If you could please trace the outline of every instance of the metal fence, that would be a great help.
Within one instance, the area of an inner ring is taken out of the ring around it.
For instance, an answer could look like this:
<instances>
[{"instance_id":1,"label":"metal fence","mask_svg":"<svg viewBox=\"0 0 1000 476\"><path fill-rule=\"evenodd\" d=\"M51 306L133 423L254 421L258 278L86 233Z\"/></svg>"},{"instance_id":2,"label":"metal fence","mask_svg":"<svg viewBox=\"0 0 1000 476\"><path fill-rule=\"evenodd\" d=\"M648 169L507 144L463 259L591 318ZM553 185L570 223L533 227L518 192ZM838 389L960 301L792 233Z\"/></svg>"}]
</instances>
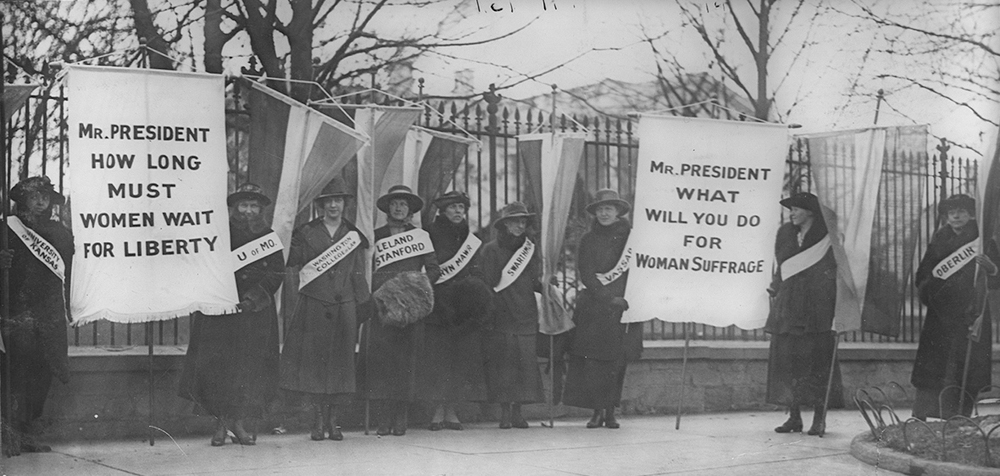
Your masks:
<instances>
[{"instance_id":1,"label":"metal fence","mask_svg":"<svg viewBox=\"0 0 1000 476\"><path fill-rule=\"evenodd\" d=\"M419 123L431 129L475 137L484 145L455 171L453 188L469 193L472 202L468 219L473 229L488 228L491 219L504 204L520 198L524 188L516 154L517 135L531 132L566 131L588 131L587 139L557 277L567 303L571 306L580 285L575 278L574 264L577 244L592 222L585 208L598 188L617 188L626 200L632 201L639 144L633 119L560 114L553 118L548 112L526 107L488 92L475 102L428 101ZM50 175L60 191L64 191L69 153L67 146L67 100L61 86L42 86L9 121L5 141L8 172L13 180L37 174ZM882 173L898 178L879 190L887 205L877 213L876 220L890 221L919 214L926 223L934 224L937 200L950 194L975 190L975 161L947 156L947 149L939 146L938 154L913 157L886 157ZM226 105L231 188L245 180L248 124L253 111L246 110L238 82L231 85ZM646 340L684 339L686 333L693 339L724 340L767 340L764 331L651 321L643 325ZM103 321L70 330L71 346L129 346L145 344L146 325L117 324ZM849 341L917 342L924 313L908 283L904 287L900 336L892 338L857 332L847 337ZM911 284L915 269L913 253L923 251L935 226L920 227L913 246L905 246L897 236L882 236L885 246L879 251L893 255L896 274ZM154 342L158 345L186 345L189 319L183 318L154 324ZM800 139L791 144L786 162L786 182L793 188L799 177L809 174L809 150ZM391 103L378 97L357 97L357 102ZM714 114L712 108L695 111L702 116ZM67 209L59 211L65 223L70 223ZM915 161L924 164L916 169L902 165ZM920 203L906 203L914 197L920 197ZM720 110L725 119L730 119L728 111ZM920 183L926 190L915 190ZM1000 331L993 334L1000 341Z\"/></svg>"}]
</instances>

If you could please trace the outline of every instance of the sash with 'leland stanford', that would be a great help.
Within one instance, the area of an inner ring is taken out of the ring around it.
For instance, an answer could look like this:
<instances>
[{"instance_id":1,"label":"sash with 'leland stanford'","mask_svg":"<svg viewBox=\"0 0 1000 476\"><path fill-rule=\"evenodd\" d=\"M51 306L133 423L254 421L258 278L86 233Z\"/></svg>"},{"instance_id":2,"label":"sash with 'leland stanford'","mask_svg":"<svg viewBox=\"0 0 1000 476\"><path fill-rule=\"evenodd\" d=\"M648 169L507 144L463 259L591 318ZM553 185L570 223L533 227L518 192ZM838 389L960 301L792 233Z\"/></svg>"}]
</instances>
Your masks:
<instances>
[{"instance_id":1,"label":"sash with 'leland stanford'","mask_svg":"<svg viewBox=\"0 0 1000 476\"><path fill-rule=\"evenodd\" d=\"M261 237L251 241L231 252L234 259L234 272L244 267L268 256L276 252L284 249L283 245L275 231L273 231Z\"/></svg>"},{"instance_id":2,"label":"sash with 'leland stanford'","mask_svg":"<svg viewBox=\"0 0 1000 476\"><path fill-rule=\"evenodd\" d=\"M786 280L812 266L820 261L831 247L831 241L827 233L820 241L795 255L787 259L780 265L780 269L782 280Z\"/></svg>"},{"instance_id":3,"label":"sash with 'leland stanford'","mask_svg":"<svg viewBox=\"0 0 1000 476\"><path fill-rule=\"evenodd\" d=\"M459 273L470 261L480 247L482 243L480 239L470 232L458 251L454 256L440 265L441 274L435 284L440 284L445 282Z\"/></svg>"},{"instance_id":4,"label":"sash with 'leland stanford'","mask_svg":"<svg viewBox=\"0 0 1000 476\"><path fill-rule=\"evenodd\" d=\"M17 216L9 216L7 219L8 226L30 251L33 255L55 274L60 280L65 281L65 265L61 256L54 246L25 225Z\"/></svg>"},{"instance_id":5,"label":"sash with 'leland stanford'","mask_svg":"<svg viewBox=\"0 0 1000 476\"><path fill-rule=\"evenodd\" d=\"M513 255L503 268L498 284L494 288L494 292L499 292L510 286L524 272L534 253L535 245L531 240L526 238L524 243Z\"/></svg>"},{"instance_id":6,"label":"sash with 'leland stanford'","mask_svg":"<svg viewBox=\"0 0 1000 476\"><path fill-rule=\"evenodd\" d=\"M933 271L933 276L939 279L946 280L966 265L974 261L975 256L979 253L979 240L974 240L960 248L934 266Z\"/></svg>"},{"instance_id":7,"label":"sash with 'leland stanford'","mask_svg":"<svg viewBox=\"0 0 1000 476\"><path fill-rule=\"evenodd\" d=\"M616 265L609 271L604 273L598 273L596 276L598 280L602 285L606 286L616 280L628 271L633 252L631 246L624 250L624 251Z\"/></svg>"},{"instance_id":8,"label":"sash with 'leland stanford'","mask_svg":"<svg viewBox=\"0 0 1000 476\"><path fill-rule=\"evenodd\" d=\"M352 230L339 240L315 258L303 266L299 273L299 290L303 289L310 282L330 269L336 264L348 255L361 244L361 237L357 231Z\"/></svg>"},{"instance_id":9,"label":"sash with 'leland stanford'","mask_svg":"<svg viewBox=\"0 0 1000 476\"><path fill-rule=\"evenodd\" d=\"M435 251L429 234L424 229L415 228L406 232L393 235L380 240L375 244L374 261L376 270L389 264L405 259L429 253Z\"/></svg>"}]
</instances>

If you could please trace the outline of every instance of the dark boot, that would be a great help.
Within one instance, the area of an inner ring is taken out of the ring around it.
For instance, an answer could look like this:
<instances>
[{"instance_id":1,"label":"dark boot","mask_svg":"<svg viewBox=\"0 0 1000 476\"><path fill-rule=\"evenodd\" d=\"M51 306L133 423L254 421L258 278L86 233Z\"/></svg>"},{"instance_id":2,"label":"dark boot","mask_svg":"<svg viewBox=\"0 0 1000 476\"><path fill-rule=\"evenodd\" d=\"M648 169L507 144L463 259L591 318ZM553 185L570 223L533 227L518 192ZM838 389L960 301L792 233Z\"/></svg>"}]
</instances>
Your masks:
<instances>
[{"instance_id":1,"label":"dark boot","mask_svg":"<svg viewBox=\"0 0 1000 476\"><path fill-rule=\"evenodd\" d=\"M404 436L407 430L408 410L408 402L396 402L395 415L392 431L392 435L397 436Z\"/></svg>"},{"instance_id":2,"label":"dark boot","mask_svg":"<svg viewBox=\"0 0 1000 476\"><path fill-rule=\"evenodd\" d=\"M376 433L379 437L391 434L392 418L392 409L388 401L378 400L372 404L376 414L376 419L378 422L378 427Z\"/></svg>"},{"instance_id":3,"label":"dark boot","mask_svg":"<svg viewBox=\"0 0 1000 476\"><path fill-rule=\"evenodd\" d=\"M222 446L225 444L227 432L226 430L226 426L222 418L216 418L216 425L215 432L211 440L211 446L217 447L218 446Z\"/></svg>"},{"instance_id":4,"label":"dark boot","mask_svg":"<svg viewBox=\"0 0 1000 476\"><path fill-rule=\"evenodd\" d=\"M809 435L822 437L825 433L825 413L826 413L822 407L816 407L815 409L813 421L811 426L807 433Z\"/></svg>"},{"instance_id":5,"label":"dark boot","mask_svg":"<svg viewBox=\"0 0 1000 476\"><path fill-rule=\"evenodd\" d=\"M591 418L586 424L586 428L590 429L597 428L603 426L604 422L603 410L599 409L595 409Z\"/></svg>"},{"instance_id":6,"label":"dark boot","mask_svg":"<svg viewBox=\"0 0 1000 476\"><path fill-rule=\"evenodd\" d=\"M244 420L238 418L233 424L232 430L233 432L233 442L241 445L248 446L255 445L255 438L246 431L244 427Z\"/></svg>"},{"instance_id":7,"label":"dark boot","mask_svg":"<svg viewBox=\"0 0 1000 476\"><path fill-rule=\"evenodd\" d=\"M336 405L326 405L324 412L324 425L326 433L329 435L329 439L336 441L340 441L344 438L340 428L337 424L337 409Z\"/></svg>"},{"instance_id":8,"label":"dark boot","mask_svg":"<svg viewBox=\"0 0 1000 476\"><path fill-rule=\"evenodd\" d=\"M524 429L529 427L528 423L521 414L521 404L517 403L513 403L511 410L511 423L514 428Z\"/></svg>"},{"instance_id":9,"label":"dark boot","mask_svg":"<svg viewBox=\"0 0 1000 476\"><path fill-rule=\"evenodd\" d=\"M615 416L615 407L612 406L605 409L605 427L611 429L616 429L620 428L620 424L617 420Z\"/></svg>"},{"instance_id":10,"label":"dark boot","mask_svg":"<svg viewBox=\"0 0 1000 476\"><path fill-rule=\"evenodd\" d=\"M313 404L313 414L310 438L314 441L321 441L325 439L323 428L324 422L323 405L317 404Z\"/></svg>"},{"instance_id":11,"label":"dark boot","mask_svg":"<svg viewBox=\"0 0 1000 476\"><path fill-rule=\"evenodd\" d=\"M775 432L781 433L802 432L803 424L799 407L797 405L789 407L789 417L787 421L780 426L775 428Z\"/></svg>"},{"instance_id":12,"label":"dark boot","mask_svg":"<svg viewBox=\"0 0 1000 476\"><path fill-rule=\"evenodd\" d=\"M501 415L499 425L499 429L508 429L512 428L511 404L507 403L501 403Z\"/></svg>"}]
</instances>

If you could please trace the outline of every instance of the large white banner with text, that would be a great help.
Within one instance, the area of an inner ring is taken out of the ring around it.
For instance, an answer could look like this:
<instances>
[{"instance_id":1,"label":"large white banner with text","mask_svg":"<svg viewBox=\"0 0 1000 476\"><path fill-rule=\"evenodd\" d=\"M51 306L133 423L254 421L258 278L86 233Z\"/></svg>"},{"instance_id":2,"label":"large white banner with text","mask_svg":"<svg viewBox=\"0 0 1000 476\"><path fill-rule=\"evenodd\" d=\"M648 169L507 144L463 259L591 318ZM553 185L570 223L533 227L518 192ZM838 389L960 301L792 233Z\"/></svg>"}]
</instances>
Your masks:
<instances>
[{"instance_id":1,"label":"large white banner with text","mask_svg":"<svg viewBox=\"0 0 1000 476\"><path fill-rule=\"evenodd\" d=\"M69 183L75 250L71 279L71 311L77 326L102 318L118 322L140 322L169 319L200 311L209 314L232 313L238 301L231 254L226 196L228 171L224 109L224 80L222 76L120 68L72 66L68 76L70 104L69 129L70 160Z\"/></svg>"},{"instance_id":2,"label":"large white banner with text","mask_svg":"<svg viewBox=\"0 0 1000 476\"><path fill-rule=\"evenodd\" d=\"M638 130L640 141L633 223L629 243L633 252L626 298L631 307L623 314L622 322L638 322L654 318L671 322L694 322L720 326L736 325L744 329L759 328L765 323L769 307L767 290L772 274L775 233L780 222L780 201L788 137L787 126L744 122L643 115Z\"/></svg>"}]
</instances>

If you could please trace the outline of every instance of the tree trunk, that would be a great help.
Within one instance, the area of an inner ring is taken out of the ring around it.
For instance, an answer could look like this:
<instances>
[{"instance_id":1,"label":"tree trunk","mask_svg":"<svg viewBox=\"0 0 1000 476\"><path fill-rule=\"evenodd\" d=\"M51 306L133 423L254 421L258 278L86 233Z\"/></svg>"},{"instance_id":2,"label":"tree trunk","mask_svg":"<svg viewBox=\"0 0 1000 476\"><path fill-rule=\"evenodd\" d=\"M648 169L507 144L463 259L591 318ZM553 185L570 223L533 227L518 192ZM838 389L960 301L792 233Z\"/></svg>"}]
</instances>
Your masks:
<instances>
[{"instance_id":1,"label":"tree trunk","mask_svg":"<svg viewBox=\"0 0 1000 476\"><path fill-rule=\"evenodd\" d=\"M204 63L205 71L211 73L223 73L222 50L225 43L225 36L221 30L222 16L222 11L221 0L207 0L206 4L204 32Z\"/></svg>"},{"instance_id":2,"label":"tree trunk","mask_svg":"<svg viewBox=\"0 0 1000 476\"><path fill-rule=\"evenodd\" d=\"M128 0L132 9L134 22L136 31L139 37L145 39L147 47L155 51L148 54L150 68L155 69L173 70L175 67L174 62L167 56L169 51L169 45L156 27L153 21L153 16L149 8L147 0Z\"/></svg>"},{"instance_id":3,"label":"tree trunk","mask_svg":"<svg viewBox=\"0 0 1000 476\"><path fill-rule=\"evenodd\" d=\"M257 0L243 0L247 18L246 30L250 39L252 50L257 57L267 76L273 78L283 78L284 74L277 56L274 41L274 26L271 18L264 18L261 12L261 3Z\"/></svg>"},{"instance_id":4,"label":"tree trunk","mask_svg":"<svg viewBox=\"0 0 1000 476\"><path fill-rule=\"evenodd\" d=\"M768 120L771 103L767 88L767 81L768 73L767 69L770 54L769 45L769 17L772 0L760 0L759 17L758 54L755 59L757 74L757 94L754 103L755 117L762 120Z\"/></svg>"},{"instance_id":5,"label":"tree trunk","mask_svg":"<svg viewBox=\"0 0 1000 476\"><path fill-rule=\"evenodd\" d=\"M293 15L288 27L288 40L290 48L291 78L296 80L313 81L312 47L313 31L312 25L313 19L312 2L305 0L294 0L292 3ZM291 83L291 96L299 101L306 102L310 99L312 89L311 85L300 83Z\"/></svg>"}]
</instances>

